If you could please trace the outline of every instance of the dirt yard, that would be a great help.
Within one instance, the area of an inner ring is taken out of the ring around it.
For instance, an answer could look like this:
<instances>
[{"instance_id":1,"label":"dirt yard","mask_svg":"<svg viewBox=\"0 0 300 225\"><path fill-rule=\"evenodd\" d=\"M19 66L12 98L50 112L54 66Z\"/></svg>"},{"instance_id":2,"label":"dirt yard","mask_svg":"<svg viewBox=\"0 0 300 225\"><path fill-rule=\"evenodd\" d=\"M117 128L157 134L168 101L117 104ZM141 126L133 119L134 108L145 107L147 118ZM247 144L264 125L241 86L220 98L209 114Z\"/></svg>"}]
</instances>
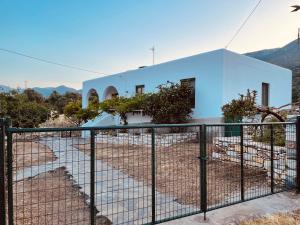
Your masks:
<instances>
[{"instance_id":1,"label":"dirt yard","mask_svg":"<svg viewBox=\"0 0 300 225\"><path fill-rule=\"evenodd\" d=\"M179 144L168 147L156 147L156 187L159 192L167 194L176 198L179 203L190 204L200 207L200 173L199 150L199 143L187 143ZM121 145L102 143L96 143L96 158L106 162L114 168L120 170L133 177L137 180L142 181L148 185L151 185L151 146L129 145L125 143ZM207 172L208 182L207 186L208 192L208 205L212 207L221 203L226 203L237 200L237 196L240 192L240 165L235 163L226 163L212 160L210 156L207 163ZM256 169L244 168L245 180L245 187L246 189L254 185L257 187L261 184L266 184L266 172ZM75 145L73 146L89 154L89 143Z\"/></svg>"},{"instance_id":2,"label":"dirt yard","mask_svg":"<svg viewBox=\"0 0 300 225\"><path fill-rule=\"evenodd\" d=\"M50 172L41 174L33 178L20 181L14 184L15 222L16 225L64 225L68 224L77 225L81 225L90 224L90 209L85 201L85 197L73 183L63 167ZM110 221L105 217L100 217L96 219L96 225L111 225Z\"/></svg>"},{"instance_id":3,"label":"dirt yard","mask_svg":"<svg viewBox=\"0 0 300 225\"><path fill-rule=\"evenodd\" d=\"M245 221L240 223L239 225L300 225L300 210L296 210L290 213L283 213L277 214L262 218L251 220Z\"/></svg>"},{"instance_id":4,"label":"dirt yard","mask_svg":"<svg viewBox=\"0 0 300 225\"><path fill-rule=\"evenodd\" d=\"M33 141L32 142L28 141L21 141L19 142L15 142L13 145L13 171L17 171L24 168L38 165L42 165L48 162L51 162L56 160L56 158L51 149L44 145Z\"/></svg>"}]
</instances>

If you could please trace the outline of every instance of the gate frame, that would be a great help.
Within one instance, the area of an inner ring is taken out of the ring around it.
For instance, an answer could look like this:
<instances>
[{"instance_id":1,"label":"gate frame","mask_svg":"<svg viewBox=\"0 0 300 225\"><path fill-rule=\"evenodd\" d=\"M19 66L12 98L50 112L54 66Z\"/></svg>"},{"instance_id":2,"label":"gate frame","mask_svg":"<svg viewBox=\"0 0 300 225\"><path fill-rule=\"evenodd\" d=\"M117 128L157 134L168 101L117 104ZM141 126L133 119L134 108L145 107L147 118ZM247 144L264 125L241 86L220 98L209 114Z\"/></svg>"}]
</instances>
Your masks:
<instances>
[{"instance_id":1,"label":"gate frame","mask_svg":"<svg viewBox=\"0 0 300 225\"><path fill-rule=\"evenodd\" d=\"M1 118L0 119L0 224L6 225L6 214L7 210L6 191L6 165L5 146L5 139L6 135L5 134L6 126L5 119Z\"/></svg>"}]
</instances>

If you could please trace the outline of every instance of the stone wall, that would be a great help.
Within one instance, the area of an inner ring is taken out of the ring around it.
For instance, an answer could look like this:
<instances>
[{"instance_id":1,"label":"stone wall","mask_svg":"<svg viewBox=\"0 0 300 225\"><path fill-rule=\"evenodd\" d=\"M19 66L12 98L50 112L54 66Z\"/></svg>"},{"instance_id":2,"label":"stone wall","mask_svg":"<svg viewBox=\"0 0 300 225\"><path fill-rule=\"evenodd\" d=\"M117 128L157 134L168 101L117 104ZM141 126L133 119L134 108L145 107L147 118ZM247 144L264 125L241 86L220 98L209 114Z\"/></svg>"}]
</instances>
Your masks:
<instances>
[{"instance_id":1,"label":"stone wall","mask_svg":"<svg viewBox=\"0 0 300 225\"><path fill-rule=\"evenodd\" d=\"M135 133L137 134L131 133L121 133L119 132L114 135L106 133L103 133L97 134L96 139L97 142L114 144L119 145L129 144L132 145L138 145L151 146L152 141L152 137L151 133ZM178 144L197 140L198 136L198 132L187 132L185 133L177 133L159 134L155 134L155 142L157 146L169 147L170 146L176 144Z\"/></svg>"},{"instance_id":2,"label":"stone wall","mask_svg":"<svg viewBox=\"0 0 300 225\"><path fill-rule=\"evenodd\" d=\"M273 147L274 171L274 175L275 183L278 183L291 185L295 183L296 173L296 151L293 144L292 146L290 142L286 147L282 147L276 146ZM250 137L244 137L243 144L243 151L244 165L248 167L253 167L262 169L266 171L270 179L271 175L271 145L268 143L256 142L252 141ZM212 158L215 160L228 161L237 163L241 162L241 143L240 137L214 137L213 140L213 144L215 147L212 153Z\"/></svg>"}]
</instances>

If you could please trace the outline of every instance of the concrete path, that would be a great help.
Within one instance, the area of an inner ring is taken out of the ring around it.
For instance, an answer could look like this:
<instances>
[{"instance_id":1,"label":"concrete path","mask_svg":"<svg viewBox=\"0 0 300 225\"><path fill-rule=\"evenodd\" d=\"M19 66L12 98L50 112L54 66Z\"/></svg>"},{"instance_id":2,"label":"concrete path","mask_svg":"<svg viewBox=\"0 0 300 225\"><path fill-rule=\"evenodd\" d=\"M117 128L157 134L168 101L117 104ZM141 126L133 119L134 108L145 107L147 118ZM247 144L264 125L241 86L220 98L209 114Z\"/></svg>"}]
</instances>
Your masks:
<instances>
[{"instance_id":1,"label":"concrete path","mask_svg":"<svg viewBox=\"0 0 300 225\"><path fill-rule=\"evenodd\" d=\"M235 225L244 220L247 220L276 213L285 212L290 212L296 209L300 209L300 196L292 192L284 192L277 194L273 195L231 206L215 210L207 213L207 219L205 222L203 219L203 214L201 214L172 221L162 224L167 225Z\"/></svg>"},{"instance_id":2,"label":"concrete path","mask_svg":"<svg viewBox=\"0 0 300 225\"><path fill-rule=\"evenodd\" d=\"M147 186L142 182L137 181L120 171L99 160L95 160L96 171L95 175L96 181L95 194L95 204L99 212L98 215L102 215L107 217L115 224L141 224L151 222L151 187ZM20 171L15 176L16 180L19 180L35 176L41 173L50 171L60 167L65 167L68 172L72 177L74 183L80 187L82 192L90 197L90 156L78 150L72 146L73 142L69 139L60 139L51 137L50 139L44 139L40 142L52 149L57 159L55 162L48 163L44 165L30 167ZM198 210L192 206L187 206L177 203L175 199L169 196L156 192L157 212L156 219L162 219L185 214L191 212ZM86 200L89 202L89 198Z\"/></svg>"}]
</instances>

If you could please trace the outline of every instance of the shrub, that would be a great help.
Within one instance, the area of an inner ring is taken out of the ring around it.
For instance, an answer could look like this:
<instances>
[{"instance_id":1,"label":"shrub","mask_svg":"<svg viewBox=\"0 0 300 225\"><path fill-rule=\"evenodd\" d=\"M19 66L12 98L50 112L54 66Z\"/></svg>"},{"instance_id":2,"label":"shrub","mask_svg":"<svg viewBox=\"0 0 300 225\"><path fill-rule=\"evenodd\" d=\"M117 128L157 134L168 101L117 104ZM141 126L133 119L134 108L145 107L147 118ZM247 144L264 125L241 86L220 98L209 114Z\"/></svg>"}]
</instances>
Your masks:
<instances>
[{"instance_id":1,"label":"shrub","mask_svg":"<svg viewBox=\"0 0 300 225\"><path fill-rule=\"evenodd\" d=\"M256 102L257 92L248 90L247 91L246 95L239 94L241 96L237 99L233 99L230 103L226 104L222 107L223 114L224 116L225 122L229 121L230 122L240 122L243 117L248 117L253 116L257 113L257 109Z\"/></svg>"},{"instance_id":2,"label":"shrub","mask_svg":"<svg viewBox=\"0 0 300 225\"><path fill-rule=\"evenodd\" d=\"M192 92L192 88L185 84L176 84L169 82L167 84L158 86L158 92L151 94L146 98L146 102L144 103L143 108L146 114L152 117L152 122L160 124L164 123L166 124L170 124L174 123L175 124L187 122L190 117L190 113L192 112L193 103L191 98Z\"/></svg>"},{"instance_id":3,"label":"shrub","mask_svg":"<svg viewBox=\"0 0 300 225\"><path fill-rule=\"evenodd\" d=\"M271 139L271 131L270 126L264 125L266 126L262 126L258 128L260 129L255 129L252 134L252 139L255 141L259 142L270 143ZM274 145L279 146L285 146L285 138L286 140L285 133L285 126L281 124L273 124L273 135ZM266 122L274 123L279 121L274 117L273 116L270 118L268 118Z\"/></svg>"}]
</instances>

